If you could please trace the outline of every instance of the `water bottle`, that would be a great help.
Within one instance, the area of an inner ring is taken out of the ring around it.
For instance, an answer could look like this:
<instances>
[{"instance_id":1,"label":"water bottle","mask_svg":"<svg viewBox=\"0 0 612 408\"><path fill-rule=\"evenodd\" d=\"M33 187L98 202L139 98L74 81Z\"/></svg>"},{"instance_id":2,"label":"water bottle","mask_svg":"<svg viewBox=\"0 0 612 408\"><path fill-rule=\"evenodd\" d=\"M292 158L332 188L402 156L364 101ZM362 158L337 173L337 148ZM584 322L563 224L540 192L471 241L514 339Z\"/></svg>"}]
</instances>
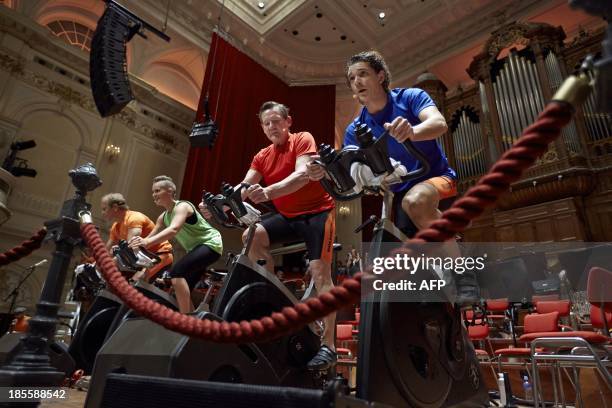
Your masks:
<instances>
[{"instance_id":1,"label":"water bottle","mask_svg":"<svg viewBox=\"0 0 612 408\"><path fill-rule=\"evenodd\" d=\"M499 393L501 406L504 407L507 405L507 399L505 381L504 375L503 373L499 373L497 382L498 382Z\"/></svg>"},{"instance_id":2,"label":"water bottle","mask_svg":"<svg viewBox=\"0 0 612 408\"><path fill-rule=\"evenodd\" d=\"M524 392L525 400L529 401L533 401L533 389L532 384L531 384L527 375L526 374L523 378L523 388Z\"/></svg>"}]
</instances>

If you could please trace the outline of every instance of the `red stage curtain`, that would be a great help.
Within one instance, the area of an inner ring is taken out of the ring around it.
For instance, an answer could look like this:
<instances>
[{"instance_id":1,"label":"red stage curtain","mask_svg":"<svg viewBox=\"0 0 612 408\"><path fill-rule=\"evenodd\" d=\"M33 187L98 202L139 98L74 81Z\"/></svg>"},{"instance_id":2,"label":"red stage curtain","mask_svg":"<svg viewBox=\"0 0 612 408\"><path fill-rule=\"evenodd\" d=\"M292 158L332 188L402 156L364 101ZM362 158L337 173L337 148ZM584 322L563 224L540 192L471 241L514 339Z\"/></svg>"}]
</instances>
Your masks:
<instances>
[{"instance_id":1,"label":"red stage curtain","mask_svg":"<svg viewBox=\"0 0 612 408\"><path fill-rule=\"evenodd\" d=\"M271 99L289 106L293 120L292 132L307 130L313 134L317 143L334 144L335 86L290 87L253 60L232 46L215 33L212 39L196 120L201 121L204 115L204 99L208 90L210 111L219 128L220 132L213 149L190 147L181 193L182 198L198 204L201 200L202 189L218 194L222 180L234 185L242 180L248 169L252 158L258 151L270 144L260 126L257 113L262 103Z\"/></svg>"}]
</instances>

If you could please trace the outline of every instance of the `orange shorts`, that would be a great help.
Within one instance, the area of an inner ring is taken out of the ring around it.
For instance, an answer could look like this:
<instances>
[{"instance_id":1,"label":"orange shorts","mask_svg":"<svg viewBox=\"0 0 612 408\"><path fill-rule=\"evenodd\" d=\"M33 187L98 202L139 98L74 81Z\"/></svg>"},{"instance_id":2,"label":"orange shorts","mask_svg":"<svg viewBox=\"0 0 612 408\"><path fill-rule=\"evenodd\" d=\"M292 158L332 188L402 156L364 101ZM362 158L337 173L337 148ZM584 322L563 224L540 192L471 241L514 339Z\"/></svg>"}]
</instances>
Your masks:
<instances>
[{"instance_id":1,"label":"orange shorts","mask_svg":"<svg viewBox=\"0 0 612 408\"><path fill-rule=\"evenodd\" d=\"M457 185L456 180L446 176L438 176L422 181L431 185L438 191L440 196L440 200L447 198L452 197L457 195Z\"/></svg>"},{"instance_id":2,"label":"orange shorts","mask_svg":"<svg viewBox=\"0 0 612 408\"><path fill-rule=\"evenodd\" d=\"M161 262L152 268L146 270L145 272L147 283L160 271L166 268L173 263L173 253L163 253L161 254L157 254L161 260Z\"/></svg>"}]
</instances>

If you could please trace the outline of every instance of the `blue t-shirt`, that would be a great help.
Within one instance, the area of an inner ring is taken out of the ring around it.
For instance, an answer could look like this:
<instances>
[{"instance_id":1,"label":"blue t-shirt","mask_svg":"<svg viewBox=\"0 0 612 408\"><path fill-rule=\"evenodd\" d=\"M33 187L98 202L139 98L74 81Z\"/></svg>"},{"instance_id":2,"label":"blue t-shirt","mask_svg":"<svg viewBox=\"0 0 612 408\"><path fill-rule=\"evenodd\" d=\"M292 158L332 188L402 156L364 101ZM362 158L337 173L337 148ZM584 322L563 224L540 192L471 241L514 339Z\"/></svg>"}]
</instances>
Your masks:
<instances>
[{"instance_id":1,"label":"blue t-shirt","mask_svg":"<svg viewBox=\"0 0 612 408\"><path fill-rule=\"evenodd\" d=\"M353 145L358 146L355 135L355 128L360 124L365 124L372 130L372 134L377 138L384 133L384 123L391 123L396 117L401 116L407 119L412 126L421 124L418 115L425 107L436 106L430 96L423 90L416 88L395 88L388 93L388 101L383 110L373 115L369 113L364 106L361 110L360 115L351 122L346 129L343 146ZM419 178L403 183L394 184L390 189L394 192L403 191L429 178L440 176L446 176L453 179L457 178L456 172L450 167L448 161L441 148L437 139L413 142L416 148L426 156L431 168L427 174ZM420 163L408 152L402 144L396 141L393 137L388 137L388 147L390 156L404 165L409 172L421 167Z\"/></svg>"}]
</instances>

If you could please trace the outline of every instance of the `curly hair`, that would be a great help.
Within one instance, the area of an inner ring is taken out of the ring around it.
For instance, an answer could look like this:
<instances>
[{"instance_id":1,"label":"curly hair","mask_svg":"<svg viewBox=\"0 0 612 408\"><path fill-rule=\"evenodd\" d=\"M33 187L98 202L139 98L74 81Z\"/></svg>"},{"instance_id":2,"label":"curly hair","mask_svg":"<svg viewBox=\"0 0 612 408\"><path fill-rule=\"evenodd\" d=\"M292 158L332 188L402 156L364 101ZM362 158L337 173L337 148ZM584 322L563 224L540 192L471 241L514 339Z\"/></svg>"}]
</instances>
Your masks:
<instances>
[{"instance_id":1,"label":"curly hair","mask_svg":"<svg viewBox=\"0 0 612 408\"><path fill-rule=\"evenodd\" d=\"M377 74L382 71L384 72L384 79L382 83L383 89L388 93L391 79L391 75L387 65L384 59L380 53L376 51L372 50L370 51L364 51L354 55L349 58L346 65L347 78L347 83L350 88L350 84L348 78L348 71L351 66L359 62L363 62L369 64L374 70Z\"/></svg>"}]
</instances>

